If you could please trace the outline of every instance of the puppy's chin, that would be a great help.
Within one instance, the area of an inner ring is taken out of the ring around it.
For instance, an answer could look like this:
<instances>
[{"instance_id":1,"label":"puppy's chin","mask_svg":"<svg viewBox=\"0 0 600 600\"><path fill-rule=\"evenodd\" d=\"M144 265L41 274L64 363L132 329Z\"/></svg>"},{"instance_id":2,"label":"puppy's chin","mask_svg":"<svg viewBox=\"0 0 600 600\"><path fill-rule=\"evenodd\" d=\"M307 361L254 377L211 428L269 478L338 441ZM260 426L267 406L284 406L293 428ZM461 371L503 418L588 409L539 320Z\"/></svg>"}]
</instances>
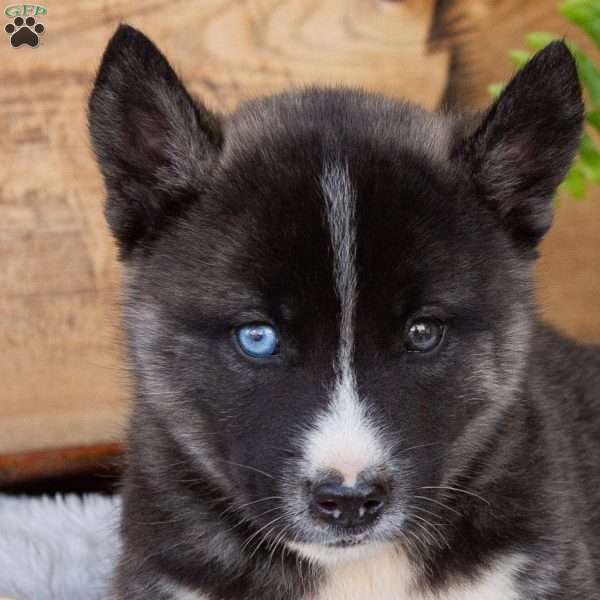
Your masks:
<instances>
[{"instance_id":1,"label":"puppy's chin","mask_svg":"<svg viewBox=\"0 0 600 600\"><path fill-rule=\"evenodd\" d=\"M369 559L379 554L389 551L392 547L391 543L379 542L358 542L350 545L305 543L290 541L287 546L298 553L303 557L314 563L324 566L332 566L345 563Z\"/></svg>"}]
</instances>

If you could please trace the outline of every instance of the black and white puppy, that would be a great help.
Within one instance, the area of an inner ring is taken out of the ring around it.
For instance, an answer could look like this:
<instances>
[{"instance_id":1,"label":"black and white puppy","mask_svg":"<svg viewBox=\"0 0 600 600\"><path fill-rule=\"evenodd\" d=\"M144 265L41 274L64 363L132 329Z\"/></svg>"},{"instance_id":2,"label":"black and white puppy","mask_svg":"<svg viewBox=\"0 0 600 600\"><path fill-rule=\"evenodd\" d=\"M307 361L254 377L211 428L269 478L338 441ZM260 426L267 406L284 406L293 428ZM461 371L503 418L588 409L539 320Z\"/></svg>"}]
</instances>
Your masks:
<instances>
[{"instance_id":1,"label":"black and white puppy","mask_svg":"<svg viewBox=\"0 0 600 600\"><path fill-rule=\"evenodd\" d=\"M580 140L583 108L575 64L565 45L556 41L532 59L485 114L459 118L425 112L414 105L359 91L308 88L246 103L231 115L215 115L191 97L159 51L142 33L122 25L106 50L90 101L90 132L109 196L105 210L125 267L125 322L136 390L129 436L129 463L124 485L123 552L115 583L115 597L124 600L587 600L600 598L600 353L564 339L537 319L533 299L532 271L538 243L551 225L554 192L565 174Z\"/></svg>"}]
</instances>

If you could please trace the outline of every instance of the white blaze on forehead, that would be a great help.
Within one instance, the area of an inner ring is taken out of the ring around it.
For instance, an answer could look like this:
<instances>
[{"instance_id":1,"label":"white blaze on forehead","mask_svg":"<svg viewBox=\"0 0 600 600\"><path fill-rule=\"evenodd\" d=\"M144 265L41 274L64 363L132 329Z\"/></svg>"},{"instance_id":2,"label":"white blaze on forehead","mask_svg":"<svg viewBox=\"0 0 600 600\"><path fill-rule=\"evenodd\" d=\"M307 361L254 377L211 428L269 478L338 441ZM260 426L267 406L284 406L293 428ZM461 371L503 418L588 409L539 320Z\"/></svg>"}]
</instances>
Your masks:
<instances>
[{"instance_id":1,"label":"white blaze on forehead","mask_svg":"<svg viewBox=\"0 0 600 600\"><path fill-rule=\"evenodd\" d=\"M359 399L353 365L354 343L354 316L357 294L355 192L351 182L347 165L334 164L326 166L321 179L321 186L325 197L327 217L333 251L336 292L340 305L340 326L339 347L335 361L335 379L329 407L319 418L307 436L305 454L309 471L334 470L343 475L345 485L353 485L359 473L365 469L381 464L385 453L376 428L369 417L364 405Z\"/></svg>"}]
</instances>

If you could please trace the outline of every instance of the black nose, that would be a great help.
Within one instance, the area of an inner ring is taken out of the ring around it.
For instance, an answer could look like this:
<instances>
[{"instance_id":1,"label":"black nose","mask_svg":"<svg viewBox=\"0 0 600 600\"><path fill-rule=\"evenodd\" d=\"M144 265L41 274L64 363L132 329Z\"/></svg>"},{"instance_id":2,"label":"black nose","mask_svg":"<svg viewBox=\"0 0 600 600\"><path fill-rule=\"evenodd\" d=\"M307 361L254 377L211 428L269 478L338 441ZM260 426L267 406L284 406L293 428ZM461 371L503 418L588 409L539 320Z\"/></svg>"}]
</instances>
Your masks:
<instances>
[{"instance_id":1,"label":"black nose","mask_svg":"<svg viewBox=\"0 0 600 600\"><path fill-rule=\"evenodd\" d=\"M381 486L362 483L349 487L333 481L326 481L318 484L312 488L312 504L315 512L322 521L340 527L351 528L368 526L380 515L387 501L387 494L385 489Z\"/></svg>"}]
</instances>

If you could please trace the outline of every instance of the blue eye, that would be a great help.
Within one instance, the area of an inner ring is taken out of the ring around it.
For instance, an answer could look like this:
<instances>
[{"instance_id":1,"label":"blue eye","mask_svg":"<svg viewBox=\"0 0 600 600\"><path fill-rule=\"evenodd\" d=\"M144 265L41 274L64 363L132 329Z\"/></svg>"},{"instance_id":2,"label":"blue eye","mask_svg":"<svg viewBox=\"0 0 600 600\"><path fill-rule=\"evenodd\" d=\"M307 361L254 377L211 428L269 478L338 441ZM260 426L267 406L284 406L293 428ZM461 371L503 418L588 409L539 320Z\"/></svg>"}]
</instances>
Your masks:
<instances>
[{"instance_id":1,"label":"blue eye","mask_svg":"<svg viewBox=\"0 0 600 600\"><path fill-rule=\"evenodd\" d=\"M276 353L279 337L276 330L270 325L263 323L256 323L240 327L236 332L238 342L243 352L253 357L261 358L271 356Z\"/></svg>"}]
</instances>

